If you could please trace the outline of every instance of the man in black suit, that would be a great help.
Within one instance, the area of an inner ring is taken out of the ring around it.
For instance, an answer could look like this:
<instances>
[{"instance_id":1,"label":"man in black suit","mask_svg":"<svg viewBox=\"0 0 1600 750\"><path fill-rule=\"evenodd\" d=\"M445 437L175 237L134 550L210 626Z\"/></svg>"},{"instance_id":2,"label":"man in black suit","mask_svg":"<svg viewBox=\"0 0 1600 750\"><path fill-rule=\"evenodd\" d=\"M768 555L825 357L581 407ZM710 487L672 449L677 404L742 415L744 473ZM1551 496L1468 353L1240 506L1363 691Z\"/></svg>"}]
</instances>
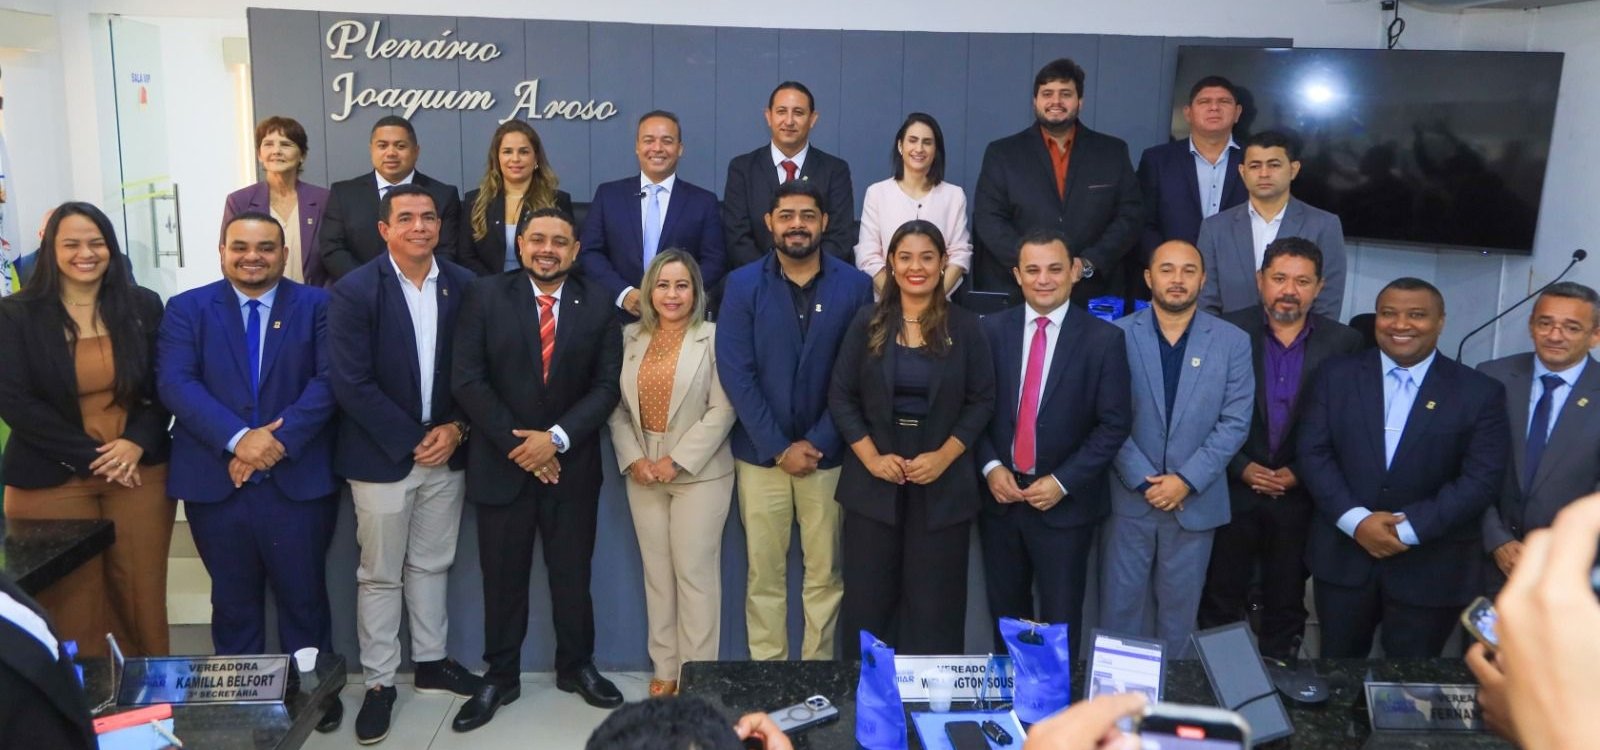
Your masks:
<instances>
[{"instance_id":1,"label":"man in black suit","mask_svg":"<svg viewBox=\"0 0 1600 750\"><path fill-rule=\"evenodd\" d=\"M1485 549L1494 564L1488 569L1489 589L1497 592L1521 558L1526 533L1550 526L1558 512L1570 502L1600 489L1600 370L1588 352L1600 343L1600 295L1593 289L1575 282L1560 282L1543 291L1536 302L1528 325L1535 350L1483 363L1478 369L1506 386L1508 414L1511 427L1511 462L1499 501L1485 515L1483 525Z\"/></svg>"},{"instance_id":2,"label":"man in black suit","mask_svg":"<svg viewBox=\"0 0 1600 750\"><path fill-rule=\"evenodd\" d=\"M1182 113L1191 130L1188 138L1150 147L1142 153L1137 172L1145 209L1145 222L1139 246L1141 261L1147 264L1153 249L1167 240L1179 239L1196 244L1203 219L1245 201L1247 194L1239 169L1243 152L1231 135L1243 111L1235 86L1222 76L1205 76L1194 84Z\"/></svg>"},{"instance_id":3,"label":"man in black suit","mask_svg":"<svg viewBox=\"0 0 1600 750\"><path fill-rule=\"evenodd\" d=\"M474 425L474 439L468 443L467 496L476 505L485 606L485 687L464 705L452 723L456 731L469 731L489 722L498 707L520 697L520 656L528 622L528 592L536 534L542 536L557 643L555 662L558 689L580 693L589 704L609 709L623 704L622 694L593 666L594 618L590 584L599 492L602 484L600 429L620 399L621 337L609 295L570 272L580 249L572 218L556 208L534 210L517 243L526 274L509 273L480 278L471 288L458 321L452 379L454 394Z\"/></svg>"},{"instance_id":4,"label":"man in black suit","mask_svg":"<svg viewBox=\"0 0 1600 750\"><path fill-rule=\"evenodd\" d=\"M1323 284L1321 252L1314 243L1299 237L1284 237L1269 245L1257 281L1264 305L1245 308L1221 316L1250 335L1257 393L1248 439L1227 468L1232 520L1216 530L1199 615L1199 626L1206 629L1246 619L1247 594L1259 563L1263 605L1258 636L1262 654L1283 660L1294 656L1296 640L1303 635L1307 614L1303 604L1307 574L1303 559L1312 511L1310 499L1291 466L1294 459L1294 432L1302 402L1299 396L1323 362L1332 357L1361 351L1362 336L1337 321L1309 312Z\"/></svg>"},{"instance_id":5,"label":"man in black suit","mask_svg":"<svg viewBox=\"0 0 1600 750\"><path fill-rule=\"evenodd\" d=\"M1081 304L1105 294L1121 295L1124 291L1117 273L1119 264L1138 239L1143 220L1139 188L1125 141L1090 130L1078 121L1084 90L1084 70L1070 59L1061 58L1044 65L1035 77L1033 102L1036 121L1019 133L988 144L975 193L973 222L980 252L975 255L976 288L1007 293L1017 302L1021 297L1012 273L1021 236L1035 229L1060 231L1083 268L1083 280L1073 286L1073 299Z\"/></svg>"},{"instance_id":6,"label":"man in black suit","mask_svg":"<svg viewBox=\"0 0 1600 750\"><path fill-rule=\"evenodd\" d=\"M979 521L990 615L1068 623L1071 640L1079 644L1089 551L1099 522L1109 511L1108 467L1132 430L1131 378L1122 330L1091 315L1083 306L1068 304L1080 266L1059 234L1035 231L1019 240L1015 278L1027 303L984 318L982 324L992 348L997 396L993 418L976 445L976 457L989 489ZM1036 581L1040 598L1035 611L1034 588ZM1004 648L996 631L996 649Z\"/></svg>"},{"instance_id":7,"label":"man in black suit","mask_svg":"<svg viewBox=\"0 0 1600 750\"><path fill-rule=\"evenodd\" d=\"M798 179L811 183L825 198L825 212L829 219L822 240L822 249L829 254L849 262L857 238L851 177L848 163L809 144L809 134L817 119L813 95L803 83L788 81L779 84L769 97L765 117L772 134L772 143L730 160L722 206L728 271L764 257L775 244L764 218L778 184Z\"/></svg>"},{"instance_id":8,"label":"man in black suit","mask_svg":"<svg viewBox=\"0 0 1600 750\"><path fill-rule=\"evenodd\" d=\"M324 268L334 281L375 257L387 253L387 245L378 232L379 202L389 189L398 185L415 184L431 194L440 210L441 224L436 254L453 262L460 256L461 246L467 242L467 236L462 230L462 210L457 187L434 179L414 169L421 149L410 121L398 115L387 115L373 125L369 142L374 172L332 184L318 243Z\"/></svg>"},{"instance_id":9,"label":"man in black suit","mask_svg":"<svg viewBox=\"0 0 1600 750\"><path fill-rule=\"evenodd\" d=\"M1315 513L1308 541L1307 562L1314 579L1324 658L1366 658L1381 622L1383 652L1391 658L1438 657L1462 608L1483 590L1481 517L1501 491L1510 447L1504 387L1498 382L1439 354L1435 345L1444 323L1444 299L1427 281L1406 277L1391 282L1377 295L1375 331L1379 348L1330 360L1316 373L1299 423L1296 472L1312 497Z\"/></svg>"},{"instance_id":10,"label":"man in black suit","mask_svg":"<svg viewBox=\"0 0 1600 750\"><path fill-rule=\"evenodd\" d=\"M67 750L93 750L98 744L90 722L90 709L83 688L77 680L72 663L65 658L44 609L7 577L0 573L0 750L34 750L40 748Z\"/></svg>"}]
</instances>

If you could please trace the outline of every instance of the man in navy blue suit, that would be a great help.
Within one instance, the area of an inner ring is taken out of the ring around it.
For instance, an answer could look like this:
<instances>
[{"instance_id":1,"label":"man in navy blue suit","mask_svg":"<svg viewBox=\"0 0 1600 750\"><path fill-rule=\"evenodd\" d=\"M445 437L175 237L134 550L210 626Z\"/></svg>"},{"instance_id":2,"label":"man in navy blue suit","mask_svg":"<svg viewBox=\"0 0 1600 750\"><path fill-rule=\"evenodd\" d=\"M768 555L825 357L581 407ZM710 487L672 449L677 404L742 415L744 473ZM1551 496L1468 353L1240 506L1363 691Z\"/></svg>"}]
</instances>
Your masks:
<instances>
[{"instance_id":1,"label":"man in navy blue suit","mask_svg":"<svg viewBox=\"0 0 1600 750\"><path fill-rule=\"evenodd\" d=\"M1378 348L1328 361L1315 376L1299 430L1298 473L1311 495L1315 511L1306 558L1315 582L1315 602L1321 627L1323 658L1366 658L1376 629L1381 622L1383 652L1390 657L1438 657L1462 607L1483 591L1481 518L1499 496L1509 455L1510 434L1503 385L1438 353L1435 345L1444 323L1444 298L1434 286L1420 279L1403 278L1391 282L1377 295L1375 331Z\"/></svg>"},{"instance_id":2,"label":"man in navy blue suit","mask_svg":"<svg viewBox=\"0 0 1600 750\"><path fill-rule=\"evenodd\" d=\"M584 274L602 287L615 304L631 318L638 318L642 296L637 287L655 254L668 249L682 249L697 259L706 289L716 288L724 272L724 238L716 195L677 176L676 168L683 151L680 122L675 114L657 109L639 119L635 149L642 174L601 184L596 191L581 232L579 261Z\"/></svg>"},{"instance_id":3,"label":"man in navy blue suit","mask_svg":"<svg viewBox=\"0 0 1600 750\"><path fill-rule=\"evenodd\" d=\"M1154 249L1165 241L1177 239L1196 244L1203 219L1246 201L1247 192L1238 169L1243 152L1231 135L1243 112L1236 87L1222 76L1205 76L1191 87L1189 100L1181 112L1191 131L1188 138L1146 148L1140 159L1137 173L1147 214L1139 245L1141 263L1146 263Z\"/></svg>"},{"instance_id":4,"label":"man in navy blue suit","mask_svg":"<svg viewBox=\"0 0 1600 750\"><path fill-rule=\"evenodd\" d=\"M270 585L276 605L280 651L291 652L303 647L332 650L330 613L324 581L325 561L336 519L335 484L331 461L335 402L328 383L326 292L282 278L286 260L282 226L267 214L242 213L225 226L221 262L224 279L172 298L160 329L157 357L159 395L174 413L173 458L178 469L168 479L169 494L183 501L199 554L212 580L212 637L217 654L253 654L266 652L265 593Z\"/></svg>"},{"instance_id":5,"label":"man in navy blue suit","mask_svg":"<svg viewBox=\"0 0 1600 750\"><path fill-rule=\"evenodd\" d=\"M401 185L390 190L380 202L378 228L388 252L350 271L333 288L328 317L332 333L330 382L342 412L334 462L336 472L350 482L359 546L357 631L367 692L356 722L357 740L367 745L386 737L397 692L393 685L400 658L402 600L408 615L417 693L454 693L469 698L481 681L447 655L447 576L454 559L464 497L465 451L458 449L469 433L464 414L451 396L450 381L455 321L474 273L435 254L443 222L433 195L421 186Z\"/></svg>"},{"instance_id":6,"label":"man in navy blue suit","mask_svg":"<svg viewBox=\"0 0 1600 750\"><path fill-rule=\"evenodd\" d=\"M1130 375L1122 331L1068 301L1081 266L1059 234L1043 231L1023 236L1013 273L1027 303L984 318L983 327L994 351L997 391L995 415L975 449L992 498L979 520L991 617L1014 617L1068 623L1071 643L1079 644L1089 551L1097 525L1109 511L1108 468L1132 427ZM1035 611L1034 589L1037 581L1040 598ZM996 649L1003 648L996 631Z\"/></svg>"}]
</instances>

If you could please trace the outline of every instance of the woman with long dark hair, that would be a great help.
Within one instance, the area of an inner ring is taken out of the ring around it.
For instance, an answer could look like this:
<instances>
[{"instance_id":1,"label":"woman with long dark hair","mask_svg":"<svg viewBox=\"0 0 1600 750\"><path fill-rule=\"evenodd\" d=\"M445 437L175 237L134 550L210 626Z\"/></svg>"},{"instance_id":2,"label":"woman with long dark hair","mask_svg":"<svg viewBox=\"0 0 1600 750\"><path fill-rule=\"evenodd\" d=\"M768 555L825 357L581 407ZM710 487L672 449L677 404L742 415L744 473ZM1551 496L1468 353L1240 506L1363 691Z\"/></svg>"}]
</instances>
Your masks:
<instances>
[{"instance_id":1,"label":"woman with long dark hair","mask_svg":"<svg viewBox=\"0 0 1600 750\"><path fill-rule=\"evenodd\" d=\"M858 630L868 630L906 654L962 653L966 600L966 577L970 526L982 503L971 449L990 419L996 394L990 350L975 315L947 302L943 281L949 258L941 231L929 221L913 220L897 228L888 245L884 286L878 304L858 312L840 347L830 392L830 411L840 434L849 445L835 497L844 509L841 546L844 593L839 619L841 638L851 643Z\"/></svg>"},{"instance_id":2,"label":"woman with long dark hair","mask_svg":"<svg viewBox=\"0 0 1600 750\"><path fill-rule=\"evenodd\" d=\"M570 194L558 189L559 180L549 161L538 133L523 120L512 119L499 126L492 136L488 152L486 169L478 187L466 194L467 217L473 248L462 260L463 264L481 276L522 268L515 239L532 212L540 208L557 207L572 217L573 209Z\"/></svg>"},{"instance_id":3,"label":"woman with long dark hair","mask_svg":"<svg viewBox=\"0 0 1600 750\"><path fill-rule=\"evenodd\" d=\"M157 293L133 285L109 218L92 204L71 201L58 207L46 226L38 262L23 289L0 302L0 417L13 427L4 452L6 519L109 519L115 524L116 543L38 596L66 637L76 640L85 654L104 653L104 633L113 632L127 655L167 654L166 569L176 505L166 497L169 413L156 398L153 352L163 308Z\"/></svg>"}]
</instances>

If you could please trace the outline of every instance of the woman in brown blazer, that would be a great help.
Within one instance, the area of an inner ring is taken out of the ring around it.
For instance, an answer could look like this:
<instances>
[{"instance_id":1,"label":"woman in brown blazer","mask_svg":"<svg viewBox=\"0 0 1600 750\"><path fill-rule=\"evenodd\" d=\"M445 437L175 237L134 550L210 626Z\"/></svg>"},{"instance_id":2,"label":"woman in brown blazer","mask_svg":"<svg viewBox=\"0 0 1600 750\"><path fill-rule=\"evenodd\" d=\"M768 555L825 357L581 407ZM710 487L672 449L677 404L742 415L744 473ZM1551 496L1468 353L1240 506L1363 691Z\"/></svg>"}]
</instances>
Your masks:
<instances>
[{"instance_id":1,"label":"woman in brown blazer","mask_svg":"<svg viewBox=\"0 0 1600 750\"><path fill-rule=\"evenodd\" d=\"M113 632L127 655L167 654L166 569L176 505L165 496L170 415L156 397L154 378L155 340L164 308L155 292L133 285L109 219L91 204L72 202L58 207L46 226L39 258L25 288L0 302L0 415L13 429L4 451L4 512L7 519L109 519L115 524L116 541L110 548L38 595L66 638L78 642L83 654L104 654L104 633Z\"/></svg>"},{"instance_id":2,"label":"woman in brown blazer","mask_svg":"<svg viewBox=\"0 0 1600 750\"><path fill-rule=\"evenodd\" d=\"M655 670L649 689L651 696L674 695L680 666L687 660L717 660L720 631L720 541L731 503L734 464L727 438L735 420L733 407L722 389L715 365L714 324L705 321L705 290L697 263L689 253L674 249L656 255L647 270L641 287L650 297L641 308L641 320L624 328L624 358L621 375L622 398L608 421L620 468L627 476L627 492L643 562L649 636L648 648Z\"/></svg>"}]
</instances>

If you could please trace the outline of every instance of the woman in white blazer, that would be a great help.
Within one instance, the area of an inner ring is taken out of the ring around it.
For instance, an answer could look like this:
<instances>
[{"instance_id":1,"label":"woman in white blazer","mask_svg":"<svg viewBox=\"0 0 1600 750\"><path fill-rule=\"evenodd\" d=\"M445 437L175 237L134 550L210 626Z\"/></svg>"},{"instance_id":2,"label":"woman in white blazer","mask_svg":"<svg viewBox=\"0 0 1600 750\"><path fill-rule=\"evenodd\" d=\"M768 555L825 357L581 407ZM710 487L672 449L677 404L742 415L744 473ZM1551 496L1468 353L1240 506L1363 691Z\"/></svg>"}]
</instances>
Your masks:
<instances>
[{"instance_id":1,"label":"woman in white blazer","mask_svg":"<svg viewBox=\"0 0 1600 750\"><path fill-rule=\"evenodd\" d=\"M639 321L624 328L624 359L621 374L621 400L608 421L619 465L627 480L627 493L643 563L649 637L648 649L654 668L650 696L675 695L679 668L687 660L717 660L720 634L720 545L732 498L734 461L727 440L736 416L717 376L713 324L704 320L706 304L703 281L694 257L675 248L655 255L640 286L648 296Z\"/></svg>"}]
</instances>

